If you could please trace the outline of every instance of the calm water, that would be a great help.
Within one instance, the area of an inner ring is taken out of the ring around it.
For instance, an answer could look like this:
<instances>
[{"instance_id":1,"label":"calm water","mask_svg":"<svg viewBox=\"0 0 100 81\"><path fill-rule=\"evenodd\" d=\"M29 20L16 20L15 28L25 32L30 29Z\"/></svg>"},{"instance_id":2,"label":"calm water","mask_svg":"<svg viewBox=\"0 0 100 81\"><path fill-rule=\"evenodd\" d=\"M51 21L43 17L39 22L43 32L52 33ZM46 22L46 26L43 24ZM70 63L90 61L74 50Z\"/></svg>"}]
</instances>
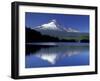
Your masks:
<instances>
[{"instance_id":1,"label":"calm water","mask_svg":"<svg viewBox=\"0 0 100 81\"><path fill-rule=\"evenodd\" d=\"M28 68L44 67L51 67L66 66L76 66L85 65L89 65L89 46L88 44L78 43L77 44L73 43L48 43L50 44L46 43L29 43L31 44L26 44L26 52L25 63L25 67Z\"/></svg>"}]
</instances>

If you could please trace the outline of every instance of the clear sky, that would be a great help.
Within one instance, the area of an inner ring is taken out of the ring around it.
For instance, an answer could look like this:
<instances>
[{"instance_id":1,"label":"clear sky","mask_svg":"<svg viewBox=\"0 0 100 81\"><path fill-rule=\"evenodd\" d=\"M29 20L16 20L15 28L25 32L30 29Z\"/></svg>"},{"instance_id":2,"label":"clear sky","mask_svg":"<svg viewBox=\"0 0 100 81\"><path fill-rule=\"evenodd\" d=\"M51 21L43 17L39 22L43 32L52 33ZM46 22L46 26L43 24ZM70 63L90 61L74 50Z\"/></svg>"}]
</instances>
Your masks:
<instances>
[{"instance_id":1,"label":"clear sky","mask_svg":"<svg viewBox=\"0 0 100 81\"><path fill-rule=\"evenodd\" d=\"M49 22L53 19L55 19L57 22L59 24L63 27L69 28L69 27L77 30L81 32L89 32L89 15L75 15L71 14L73 15L65 14L58 14L44 13L38 13L30 12L26 12L25 15L25 26L29 27L33 27L40 26L41 25Z\"/></svg>"}]
</instances>

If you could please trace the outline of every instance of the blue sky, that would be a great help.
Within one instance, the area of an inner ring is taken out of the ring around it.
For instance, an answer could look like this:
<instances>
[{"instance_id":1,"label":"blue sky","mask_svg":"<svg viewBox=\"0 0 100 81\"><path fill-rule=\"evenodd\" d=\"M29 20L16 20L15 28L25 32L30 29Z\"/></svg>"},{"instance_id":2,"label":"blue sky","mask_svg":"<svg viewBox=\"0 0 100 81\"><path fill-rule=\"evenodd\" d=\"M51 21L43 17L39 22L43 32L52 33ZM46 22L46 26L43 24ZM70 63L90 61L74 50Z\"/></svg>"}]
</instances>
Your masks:
<instances>
[{"instance_id":1,"label":"blue sky","mask_svg":"<svg viewBox=\"0 0 100 81\"><path fill-rule=\"evenodd\" d=\"M71 14L73 15L69 14L71 15L67 14L58 14L44 13L38 13L30 12L26 12L25 15L25 26L29 27L33 27L40 26L41 25L49 22L53 19L55 19L57 22L58 23L63 27L69 28L70 27L77 30L81 32L89 32L89 15L75 15Z\"/></svg>"}]
</instances>

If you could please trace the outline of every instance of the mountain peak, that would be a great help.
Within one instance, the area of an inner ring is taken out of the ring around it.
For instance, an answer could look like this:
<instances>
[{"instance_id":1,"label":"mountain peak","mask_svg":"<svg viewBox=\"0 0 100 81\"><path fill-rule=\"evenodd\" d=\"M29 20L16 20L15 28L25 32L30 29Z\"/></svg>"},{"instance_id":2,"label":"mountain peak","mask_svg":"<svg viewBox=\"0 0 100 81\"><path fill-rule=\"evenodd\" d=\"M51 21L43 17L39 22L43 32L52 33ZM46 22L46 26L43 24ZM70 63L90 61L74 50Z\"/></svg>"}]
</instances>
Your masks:
<instances>
[{"instance_id":1,"label":"mountain peak","mask_svg":"<svg viewBox=\"0 0 100 81\"><path fill-rule=\"evenodd\" d=\"M41 30L55 30L60 31L73 32L79 32L79 31L72 28L62 27L57 23L56 19L52 19L52 20L49 21L51 22L46 23L32 29Z\"/></svg>"},{"instance_id":2,"label":"mountain peak","mask_svg":"<svg viewBox=\"0 0 100 81\"><path fill-rule=\"evenodd\" d=\"M41 28L44 29L56 30L60 30L55 19L54 19L49 22L49 23L41 25Z\"/></svg>"},{"instance_id":3,"label":"mountain peak","mask_svg":"<svg viewBox=\"0 0 100 81\"><path fill-rule=\"evenodd\" d=\"M56 23L56 21L57 20L53 19L50 21Z\"/></svg>"}]
</instances>

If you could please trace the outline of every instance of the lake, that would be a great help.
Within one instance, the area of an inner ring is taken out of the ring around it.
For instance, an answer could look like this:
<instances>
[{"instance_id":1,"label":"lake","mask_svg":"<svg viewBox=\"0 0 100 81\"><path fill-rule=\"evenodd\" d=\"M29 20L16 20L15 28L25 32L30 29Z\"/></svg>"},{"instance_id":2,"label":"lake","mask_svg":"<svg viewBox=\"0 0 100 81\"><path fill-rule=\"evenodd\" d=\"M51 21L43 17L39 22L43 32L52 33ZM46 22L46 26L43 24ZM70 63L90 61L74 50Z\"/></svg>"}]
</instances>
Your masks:
<instances>
[{"instance_id":1,"label":"lake","mask_svg":"<svg viewBox=\"0 0 100 81\"><path fill-rule=\"evenodd\" d=\"M32 68L47 67L52 67L67 66L82 66L89 65L89 43L60 43L62 42L58 43L54 43L48 42L50 43L27 43L26 46L25 64L25 68Z\"/></svg>"}]
</instances>

